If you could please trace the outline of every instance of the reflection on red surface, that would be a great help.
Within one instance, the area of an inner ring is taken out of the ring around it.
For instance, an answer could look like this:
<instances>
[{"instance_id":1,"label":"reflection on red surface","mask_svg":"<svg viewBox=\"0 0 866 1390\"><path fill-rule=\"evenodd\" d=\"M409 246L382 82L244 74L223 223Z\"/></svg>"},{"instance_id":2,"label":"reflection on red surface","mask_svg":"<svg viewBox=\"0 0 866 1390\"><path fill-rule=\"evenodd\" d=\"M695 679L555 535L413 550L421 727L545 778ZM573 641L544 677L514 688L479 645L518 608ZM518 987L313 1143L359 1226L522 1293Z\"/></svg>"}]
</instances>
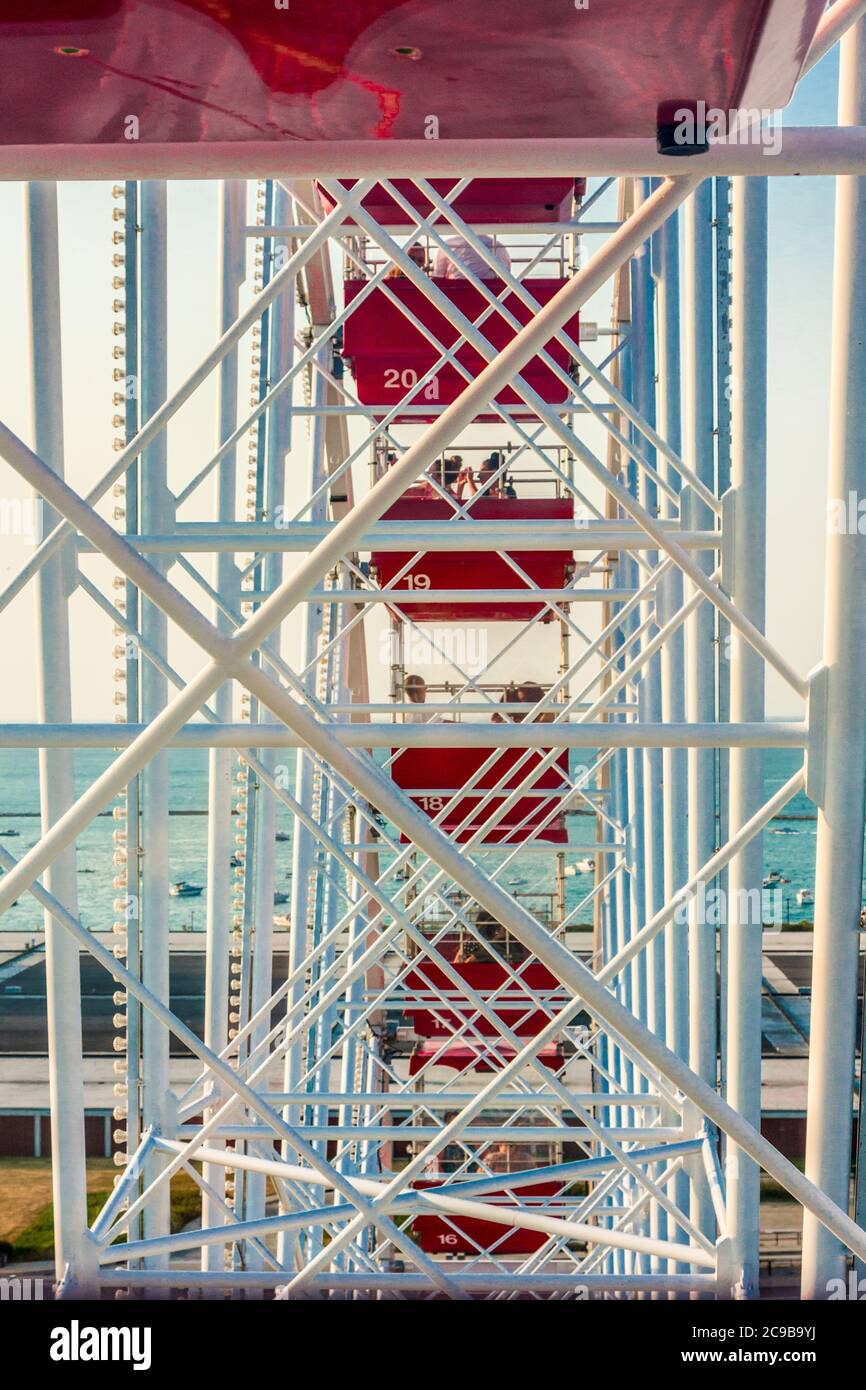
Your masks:
<instances>
[{"instance_id":1,"label":"reflection on red surface","mask_svg":"<svg viewBox=\"0 0 866 1390\"><path fill-rule=\"evenodd\" d=\"M4 57L4 79L0 89L0 143L110 143L124 140L124 120L135 114L143 142L290 140L424 139L428 116L436 114L441 139L651 136L659 102L693 98L724 109L739 105L776 107L787 103L825 0L715 0L711 6L688 0L608 0L579 11L562 0L497 0L494 23L486 0L339 0L290 0L286 9L256 0L0 0L0 36Z\"/></svg>"}]
</instances>

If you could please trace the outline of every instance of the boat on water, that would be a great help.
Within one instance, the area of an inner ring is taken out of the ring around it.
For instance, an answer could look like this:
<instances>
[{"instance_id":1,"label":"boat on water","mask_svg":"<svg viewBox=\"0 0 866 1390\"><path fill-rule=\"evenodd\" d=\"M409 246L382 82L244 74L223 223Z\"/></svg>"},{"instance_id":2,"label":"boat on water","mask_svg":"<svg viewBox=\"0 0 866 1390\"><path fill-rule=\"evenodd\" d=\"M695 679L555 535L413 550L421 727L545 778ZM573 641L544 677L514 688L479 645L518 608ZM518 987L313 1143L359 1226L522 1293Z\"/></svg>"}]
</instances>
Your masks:
<instances>
[{"instance_id":1,"label":"boat on water","mask_svg":"<svg viewBox=\"0 0 866 1390\"><path fill-rule=\"evenodd\" d=\"M17 829L11 828L0 830L0 837L9 838L15 838L19 837L20 833Z\"/></svg>"},{"instance_id":2,"label":"boat on water","mask_svg":"<svg viewBox=\"0 0 866 1390\"><path fill-rule=\"evenodd\" d=\"M791 881L782 875L780 871L774 870L768 873L763 879L762 884L762 888L769 888L780 885L785 884Z\"/></svg>"},{"instance_id":3,"label":"boat on water","mask_svg":"<svg viewBox=\"0 0 866 1390\"><path fill-rule=\"evenodd\" d=\"M593 872L595 868L595 862L592 858L586 857L575 861L575 863L566 865L564 871L565 875L569 877Z\"/></svg>"},{"instance_id":4,"label":"boat on water","mask_svg":"<svg viewBox=\"0 0 866 1390\"><path fill-rule=\"evenodd\" d=\"M796 894L796 901L801 906L814 903L814 896L811 890L807 888L802 888Z\"/></svg>"},{"instance_id":5,"label":"boat on water","mask_svg":"<svg viewBox=\"0 0 866 1390\"><path fill-rule=\"evenodd\" d=\"M193 884L187 881L181 880L171 884L169 891L172 897L183 898L197 897L201 895L203 891L203 886Z\"/></svg>"},{"instance_id":6,"label":"boat on water","mask_svg":"<svg viewBox=\"0 0 866 1390\"><path fill-rule=\"evenodd\" d=\"M290 840L290 836L287 832L283 831L276 831L275 838L276 842L287 842Z\"/></svg>"},{"instance_id":7,"label":"boat on water","mask_svg":"<svg viewBox=\"0 0 866 1390\"><path fill-rule=\"evenodd\" d=\"M286 891L279 890L274 891L274 898L273 900L275 905L279 905L284 904L289 901L289 895Z\"/></svg>"}]
</instances>

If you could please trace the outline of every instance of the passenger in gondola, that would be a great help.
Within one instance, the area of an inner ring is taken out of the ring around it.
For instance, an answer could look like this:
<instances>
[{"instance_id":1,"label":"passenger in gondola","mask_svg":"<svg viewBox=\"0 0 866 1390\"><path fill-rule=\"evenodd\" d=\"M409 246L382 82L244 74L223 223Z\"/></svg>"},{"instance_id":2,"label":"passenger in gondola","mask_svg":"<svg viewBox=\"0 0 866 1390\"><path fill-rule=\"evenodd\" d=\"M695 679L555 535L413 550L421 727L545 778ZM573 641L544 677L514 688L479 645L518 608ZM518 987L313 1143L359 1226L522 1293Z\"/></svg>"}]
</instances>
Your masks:
<instances>
[{"instance_id":1,"label":"passenger in gondola","mask_svg":"<svg viewBox=\"0 0 866 1390\"><path fill-rule=\"evenodd\" d=\"M488 459L484 460L479 470L478 479L481 491L487 496L499 499L513 499L517 496L516 491L507 476L502 474L501 470L502 464L501 455L494 453Z\"/></svg>"},{"instance_id":2,"label":"passenger in gondola","mask_svg":"<svg viewBox=\"0 0 866 1390\"><path fill-rule=\"evenodd\" d=\"M407 674L404 680L403 690L406 701L417 708L410 710L404 710L403 717L404 723L424 723L435 717L425 710L427 695L427 684L423 677L417 674Z\"/></svg>"},{"instance_id":3,"label":"passenger in gondola","mask_svg":"<svg viewBox=\"0 0 866 1390\"><path fill-rule=\"evenodd\" d=\"M403 716L404 723L423 723L435 721L452 723L452 721L435 712L425 710L428 690L427 683L421 675L411 673L406 675L403 686L404 695L409 703L416 707L411 710L405 710Z\"/></svg>"},{"instance_id":4,"label":"passenger in gondola","mask_svg":"<svg viewBox=\"0 0 866 1390\"><path fill-rule=\"evenodd\" d=\"M406 255L426 274L430 274L430 264L424 246L416 243L408 249ZM387 272L385 279L407 278L405 272L400 266L395 264Z\"/></svg>"},{"instance_id":5,"label":"passenger in gondola","mask_svg":"<svg viewBox=\"0 0 866 1390\"><path fill-rule=\"evenodd\" d=\"M423 486L425 499L433 499L441 497L443 490L456 500L461 502L467 481L467 474L471 478L471 469L464 467L462 457L458 455L453 455L446 458L435 460L428 470L427 478Z\"/></svg>"},{"instance_id":6,"label":"passenger in gondola","mask_svg":"<svg viewBox=\"0 0 866 1390\"><path fill-rule=\"evenodd\" d=\"M518 702L533 707L543 700L544 692L540 686L532 682L523 682L518 686L517 695ZM533 722L541 722L550 723L554 721L554 714L550 711L543 711L533 716ZM526 717L517 714L512 716L517 723Z\"/></svg>"},{"instance_id":7,"label":"passenger in gondola","mask_svg":"<svg viewBox=\"0 0 866 1390\"><path fill-rule=\"evenodd\" d=\"M504 689L499 702L503 704L522 704L533 707L543 699L544 693L541 687L533 682L524 682L519 685L512 683ZM492 722L522 722L528 717L518 711L513 711L505 716L496 711L492 716ZM549 723L554 721L554 714L549 711L538 712L531 721Z\"/></svg>"},{"instance_id":8,"label":"passenger in gondola","mask_svg":"<svg viewBox=\"0 0 866 1390\"><path fill-rule=\"evenodd\" d=\"M437 1177L449 1175L462 1170L466 1173L476 1173L480 1171L480 1166L477 1160L471 1157L460 1141L454 1140L431 1158L425 1169L426 1174ZM443 1126L449 1125L457 1116L457 1110L444 1113Z\"/></svg>"},{"instance_id":9,"label":"passenger in gondola","mask_svg":"<svg viewBox=\"0 0 866 1390\"><path fill-rule=\"evenodd\" d=\"M460 944L454 959L456 963L481 962L491 962L499 958L497 948L504 947L506 935L504 928L491 913L479 906L473 914L472 924L480 940L474 935L462 931ZM493 950L488 949L487 942Z\"/></svg>"},{"instance_id":10,"label":"passenger in gondola","mask_svg":"<svg viewBox=\"0 0 866 1390\"><path fill-rule=\"evenodd\" d=\"M516 684L512 683L503 689L500 699L500 704L510 704L517 703L518 699L518 693ZM515 722L520 722L520 715L513 712L505 715L495 711L491 717L491 722L507 722L511 720Z\"/></svg>"},{"instance_id":11,"label":"passenger in gondola","mask_svg":"<svg viewBox=\"0 0 866 1390\"><path fill-rule=\"evenodd\" d=\"M484 280L494 280L500 278L496 269L489 265L469 242L461 237L449 238L447 242L449 253L439 249L435 254L433 261L433 278L462 279L467 271ZM488 235L479 235L478 239L490 252L503 269L510 273L511 267L511 259L507 248Z\"/></svg>"},{"instance_id":12,"label":"passenger in gondola","mask_svg":"<svg viewBox=\"0 0 866 1390\"><path fill-rule=\"evenodd\" d=\"M505 1141L499 1141L490 1144L485 1150L482 1156L483 1162L490 1172L495 1174L508 1173L510 1169L510 1145Z\"/></svg>"}]
</instances>

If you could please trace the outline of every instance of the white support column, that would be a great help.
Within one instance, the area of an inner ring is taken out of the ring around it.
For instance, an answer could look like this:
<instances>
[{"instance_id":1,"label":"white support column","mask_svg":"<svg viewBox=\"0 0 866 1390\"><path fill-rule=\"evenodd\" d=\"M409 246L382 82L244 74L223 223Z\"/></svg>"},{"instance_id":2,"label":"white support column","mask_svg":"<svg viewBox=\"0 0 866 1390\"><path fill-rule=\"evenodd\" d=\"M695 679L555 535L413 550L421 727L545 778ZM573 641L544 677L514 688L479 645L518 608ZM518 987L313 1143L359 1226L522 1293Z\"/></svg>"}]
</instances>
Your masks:
<instances>
[{"instance_id":1,"label":"white support column","mask_svg":"<svg viewBox=\"0 0 866 1390\"><path fill-rule=\"evenodd\" d=\"M679 212L675 212L654 237L654 251L657 255L657 309L659 376L659 426L662 436L677 453L681 451L679 229ZM669 900L688 878L687 810L688 804L687 751L666 747L663 751L664 809L665 900ZM665 930L667 1043L679 1056L688 1056L688 958L686 925L674 922ZM667 639L661 651L662 687L662 719L665 724L685 723L684 652L683 633L681 627ZM661 623L668 622L683 604L683 574L673 565L658 586L657 606ZM675 503L663 493L662 515L673 517ZM667 471L667 481L679 491L679 476L670 464Z\"/></svg>"},{"instance_id":2,"label":"white support column","mask_svg":"<svg viewBox=\"0 0 866 1390\"><path fill-rule=\"evenodd\" d=\"M255 863L247 869L254 872L254 925L250 1011L253 1016L265 1005L272 992L274 895L276 883L276 799L267 784L259 785L255 826ZM265 489L264 498L268 521L274 521L278 507L285 505L285 462L292 435L291 393L286 392L271 408L267 420ZM293 354L295 309L295 292L292 288L276 300L269 311L268 344L262 343L262 352L267 351L268 376L271 381L280 379L290 368ZM266 1183L263 1175L251 1172L246 1179L246 1219L264 1218L266 1211ZM266 553L262 565L263 586L275 590L283 578L283 554L279 551ZM274 217L277 224L290 220L290 202L285 190L278 185L274 189ZM251 1033L250 1050L261 1045L270 1028L267 1015ZM270 774L276 774L278 750L261 749L261 762ZM262 1256L248 1243L245 1254L248 1267L264 1268ZM279 628L268 640L268 647L279 654L280 636ZM259 706L257 718L267 720L267 713ZM273 268L276 274L282 266L277 263Z\"/></svg>"},{"instance_id":3,"label":"white support column","mask_svg":"<svg viewBox=\"0 0 866 1390\"><path fill-rule=\"evenodd\" d=\"M866 495L866 339L866 178L842 177L837 182L834 275L831 416L823 660L827 670L827 703L824 721L825 753L823 796L812 788L818 802L810 1061L809 1067L806 1172L840 1207L848 1208L854 1071L859 918L863 865L863 830L866 784L866 538L856 527ZM866 21L861 21L842 41L839 95L839 125L866 125ZM804 1222L802 1287L805 1298L827 1297L829 1280L845 1277L844 1249L806 1213Z\"/></svg>"},{"instance_id":4,"label":"white support column","mask_svg":"<svg viewBox=\"0 0 866 1390\"><path fill-rule=\"evenodd\" d=\"M71 1293L81 1294L92 1272L88 1258L84 1107L79 948L47 910L44 915L52 1150L64 1160L52 1164L56 1273ZM34 448L58 475L64 473L64 450L57 189L55 184L31 183L26 188L30 304L30 367L32 391ZM71 722L70 660L68 598L74 583L74 557L68 546L48 560L38 575L37 614L39 656L38 713L45 723ZM73 755L70 749L42 750L39 755L41 820L43 834L74 802ZM45 872L45 887L73 913L77 914L76 850L74 844L59 853ZM56 525L58 514L45 502L40 511L39 540Z\"/></svg>"},{"instance_id":5,"label":"white support column","mask_svg":"<svg viewBox=\"0 0 866 1390\"><path fill-rule=\"evenodd\" d=\"M228 1012L232 882L231 877L232 834L233 754L231 749L211 749L208 767L208 842L205 1003L204 1039L208 1046L220 1052L228 1040ZM240 285L245 275L245 243L243 232L245 217L246 185L238 181L221 184L220 309L220 334L224 333L238 317ZM220 362L218 382L218 443L223 443L234 431L237 417L238 377L237 349L232 349ZM220 462L217 477L216 520L231 525L236 519L236 450L231 450ZM215 588L223 599L237 604L237 572L233 553L219 553L215 566ZM232 682L227 681L215 693L212 707L222 722L232 721ZM220 1206L204 1192L202 1200L202 1224L206 1227L218 1224L225 1218ZM205 1165L203 1176L220 1197L224 1194L225 1170L219 1165ZM204 1246L202 1253L202 1269L223 1268L223 1251L217 1246ZM213 620L220 632L229 633L232 625L220 606L215 604Z\"/></svg>"},{"instance_id":6,"label":"white support column","mask_svg":"<svg viewBox=\"0 0 866 1390\"><path fill-rule=\"evenodd\" d=\"M765 615L766 560L767 306L767 180L755 178L733 180L732 259L732 425L731 480L735 498L729 513L733 530L730 590L741 611L763 630ZM728 872L727 1099L757 1129L761 1125L761 1035L763 838L759 833L734 857ZM756 1164L730 1143L726 1155L729 1234L733 1240L736 1277L743 1297L752 1298L758 1293L760 1174ZM730 640L730 719L760 723L764 717L764 665L757 653L735 635ZM730 833L734 835L764 802L762 750L733 749L729 756Z\"/></svg>"},{"instance_id":7,"label":"white support column","mask_svg":"<svg viewBox=\"0 0 866 1390\"><path fill-rule=\"evenodd\" d=\"M658 376L658 429L668 446L680 455L682 444L681 399L679 212L675 212L654 236L652 245L653 273L656 285L656 317ZM662 751L663 804L664 901L669 901L688 878L688 756L686 750L665 747ZM688 931L686 923L675 918L664 930L665 1038L668 1046L681 1058L688 1058ZM684 631L679 627L667 640L661 649L661 719L668 725L685 721ZM675 565L661 579L655 596L658 624L663 625L679 610L683 601L683 575ZM678 1169L669 1192L683 1211L689 1210L689 1177L685 1168ZM661 492L661 515L671 519L679 513L678 502ZM665 475L671 487L680 492L680 476L669 463ZM671 1222L670 1239L682 1242L685 1238L682 1230Z\"/></svg>"},{"instance_id":8,"label":"white support column","mask_svg":"<svg viewBox=\"0 0 866 1390\"><path fill-rule=\"evenodd\" d=\"M714 482L713 407L714 393L712 287L712 186L705 180L685 205L685 315L687 456L700 480L710 488ZM689 973L690 983L689 1056L692 1069L711 1085L716 1084L716 930L701 920L699 897L689 906ZM704 601L687 623L687 718L696 723L714 722L714 619L711 607ZM689 806L689 875L710 859L714 846L713 750L691 749L688 756ZM705 1233L710 1233L715 1222L705 1182L694 1185L692 1217ZM692 493L689 498L689 524L713 524L709 509ZM707 572L712 562L703 556L698 563Z\"/></svg>"},{"instance_id":9,"label":"white support column","mask_svg":"<svg viewBox=\"0 0 866 1390\"><path fill-rule=\"evenodd\" d=\"M166 1004L169 1000L170 943L169 936L169 854L168 831L169 785L168 754L163 748L147 763L142 775L142 842L141 905L142 979L149 989ZM167 197L164 183L146 182L141 188L141 317L142 326L141 379L142 416L146 421L167 398ZM143 1125L165 1135L172 1131L169 1083L169 1033L146 1011L142 1028L142 1091ZM162 431L141 455L141 521L143 530L170 529L174 522L166 485L167 439ZM142 694L141 711L144 722L154 721L167 703L167 679L150 661L141 663ZM165 614L145 596L141 605L141 637L164 659L167 655L167 622ZM166 1234L170 1228L169 1186L165 1183L144 1211L144 1237ZM151 1178L164 1164L156 1153L146 1162L146 1178ZM164 572L168 565L157 557L156 563Z\"/></svg>"},{"instance_id":10,"label":"white support column","mask_svg":"<svg viewBox=\"0 0 866 1390\"><path fill-rule=\"evenodd\" d=\"M309 900L317 853L316 839L297 816L293 828L289 960L289 975L298 971L307 953ZM312 421L309 442L308 495L313 497L325 477L325 453L326 423L323 416L315 416ZM323 603L307 603L304 610L300 648L302 668L307 668L316 659L323 619ZM315 767L305 748L298 748L295 778L295 798L307 813L312 813L315 787ZM303 1071L304 1045L302 1038L287 1050L284 1066L284 1089L288 1092L298 1092ZM289 1014L303 994L304 984L302 975L287 997ZM313 372L314 401L323 401L325 392L325 380L321 373ZM278 1245L279 1258L284 1264L288 1259L292 1243L281 1233ZM310 520L322 520L326 514L323 493L310 512ZM286 1118L291 1125L298 1122L299 1110L296 1106L287 1109ZM308 688L314 692L316 684L315 667L307 678Z\"/></svg>"}]
</instances>

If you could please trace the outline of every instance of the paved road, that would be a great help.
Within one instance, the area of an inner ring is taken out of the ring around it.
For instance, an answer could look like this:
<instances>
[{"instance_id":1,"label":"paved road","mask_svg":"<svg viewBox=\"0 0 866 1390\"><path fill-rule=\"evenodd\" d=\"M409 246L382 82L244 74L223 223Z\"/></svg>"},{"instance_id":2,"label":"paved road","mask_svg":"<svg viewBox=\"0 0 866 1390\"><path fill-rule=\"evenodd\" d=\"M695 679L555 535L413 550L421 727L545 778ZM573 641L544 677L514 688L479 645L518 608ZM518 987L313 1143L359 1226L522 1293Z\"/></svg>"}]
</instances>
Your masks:
<instances>
[{"instance_id":1,"label":"paved road","mask_svg":"<svg viewBox=\"0 0 866 1390\"><path fill-rule=\"evenodd\" d=\"M47 1050L46 984L44 958L0 987L0 1054L45 1054ZM117 987L115 982L91 956L83 956L81 962L81 980L84 1051L89 1055L112 1053L115 1030L112 1020L118 1009L112 997ZM205 958L203 952L172 955L170 971L170 1005L181 1019L201 1036L203 1027ZM288 956L281 953L274 957L273 988L286 979ZM188 1055L186 1048L172 1040L172 1056ZM281 1016L282 1009L274 1013L274 1021Z\"/></svg>"}]
</instances>

